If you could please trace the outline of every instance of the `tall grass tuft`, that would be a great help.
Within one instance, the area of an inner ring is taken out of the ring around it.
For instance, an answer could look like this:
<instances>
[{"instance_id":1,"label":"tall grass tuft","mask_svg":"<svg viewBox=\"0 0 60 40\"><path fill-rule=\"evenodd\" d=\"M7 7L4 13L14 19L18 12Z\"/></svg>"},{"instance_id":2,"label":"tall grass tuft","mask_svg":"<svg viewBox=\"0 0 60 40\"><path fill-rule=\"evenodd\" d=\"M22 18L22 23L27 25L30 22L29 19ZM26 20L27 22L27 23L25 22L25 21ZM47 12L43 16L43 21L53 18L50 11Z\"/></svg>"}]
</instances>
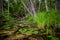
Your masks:
<instances>
[{"instance_id":1,"label":"tall grass tuft","mask_svg":"<svg viewBox=\"0 0 60 40\"><path fill-rule=\"evenodd\" d=\"M60 14L55 10L49 10L48 12L44 11L37 13L36 17L34 17L34 18L29 15L27 15L29 21L30 20L31 21L32 20L37 23L39 28L44 28L45 25L49 26L55 24L53 25L59 24L60 26ZM34 24L33 23L33 25L34 25Z\"/></svg>"}]
</instances>

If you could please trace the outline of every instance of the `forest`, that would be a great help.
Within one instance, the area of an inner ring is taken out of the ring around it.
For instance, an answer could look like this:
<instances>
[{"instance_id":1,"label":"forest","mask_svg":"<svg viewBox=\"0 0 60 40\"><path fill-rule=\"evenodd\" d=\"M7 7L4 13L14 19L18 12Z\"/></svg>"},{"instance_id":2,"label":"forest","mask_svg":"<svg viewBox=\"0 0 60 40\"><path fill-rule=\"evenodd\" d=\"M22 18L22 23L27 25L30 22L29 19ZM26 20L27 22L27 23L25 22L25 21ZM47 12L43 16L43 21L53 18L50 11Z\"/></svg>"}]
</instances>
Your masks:
<instances>
[{"instance_id":1,"label":"forest","mask_svg":"<svg viewBox=\"0 0 60 40\"><path fill-rule=\"evenodd\" d=\"M0 0L0 40L60 40L60 0Z\"/></svg>"}]
</instances>

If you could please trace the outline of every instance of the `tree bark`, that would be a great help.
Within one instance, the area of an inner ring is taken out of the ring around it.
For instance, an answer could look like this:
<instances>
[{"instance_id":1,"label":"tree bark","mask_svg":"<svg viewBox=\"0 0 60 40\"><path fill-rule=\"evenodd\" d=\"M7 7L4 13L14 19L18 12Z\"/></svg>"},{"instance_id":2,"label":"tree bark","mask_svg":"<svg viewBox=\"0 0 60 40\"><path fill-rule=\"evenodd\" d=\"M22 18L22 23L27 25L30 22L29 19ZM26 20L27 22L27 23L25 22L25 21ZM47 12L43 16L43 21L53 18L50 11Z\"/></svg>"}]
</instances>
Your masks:
<instances>
[{"instance_id":1,"label":"tree bark","mask_svg":"<svg viewBox=\"0 0 60 40\"><path fill-rule=\"evenodd\" d=\"M41 6L42 0L39 0L39 12L41 10Z\"/></svg>"},{"instance_id":2,"label":"tree bark","mask_svg":"<svg viewBox=\"0 0 60 40\"><path fill-rule=\"evenodd\" d=\"M34 17L36 16L36 12L34 7L33 0L29 0L30 2L31 10L33 11Z\"/></svg>"},{"instance_id":3,"label":"tree bark","mask_svg":"<svg viewBox=\"0 0 60 40\"><path fill-rule=\"evenodd\" d=\"M30 11L29 9L25 4L23 0L21 0L21 2L30 15L33 16L33 15Z\"/></svg>"},{"instance_id":4,"label":"tree bark","mask_svg":"<svg viewBox=\"0 0 60 40\"><path fill-rule=\"evenodd\" d=\"M60 10L60 0L56 0L56 8L59 12Z\"/></svg>"},{"instance_id":5,"label":"tree bark","mask_svg":"<svg viewBox=\"0 0 60 40\"><path fill-rule=\"evenodd\" d=\"M9 15L9 4L10 0L8 0L8 17Z\"/></svg>"},{"instance_id":6,"label":"tree bark","mask_svg":"<svg viewBox=\"0 0 60 40\"><path fill-rule=\"evenodd\" d=\"M3 0L0 0L0 13L2 13L3 7Z\"/></svg>"},{"instance_id":7,"label":"tree bark","mask_svg":"<svg viewBox=\"0 0 60 40\"><path fill-rule=\"evenodd\" d=\"M48 0L45 0L46 11L48 11L49 7L48 9Z\"/></svg>"}]
</instances>

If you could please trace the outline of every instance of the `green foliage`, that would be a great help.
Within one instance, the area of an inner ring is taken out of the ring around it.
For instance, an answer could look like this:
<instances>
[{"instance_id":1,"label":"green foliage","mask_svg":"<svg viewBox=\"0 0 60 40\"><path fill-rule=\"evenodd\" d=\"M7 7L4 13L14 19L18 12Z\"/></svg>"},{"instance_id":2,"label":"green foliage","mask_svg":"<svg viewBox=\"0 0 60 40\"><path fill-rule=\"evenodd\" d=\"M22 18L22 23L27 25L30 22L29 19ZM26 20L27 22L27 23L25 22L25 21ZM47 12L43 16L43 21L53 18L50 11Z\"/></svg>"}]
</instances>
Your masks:
<instances>
[{"instance_id":1,"label":"green foliage","mask_svg":"<svg viewBox=\"0 0 60 40\"><path fill-rule=\"evenodd\" d=\"M27 33L29 34L33 34L33 30L31 29L32 28L28 29Z\"/></svg>"},{"instance_id":2,"label":"green foliage","mask_svg":"<svg viewBox=\"0 0 60 40\"><path fill-rule=\"evenodd\" d=\"M38 31L36 30L31 29L33 28L29 28L27 32L29 34L38 34Z\"/></svg>"},{"instance_id":3,"label":"green foliage","mask_svg":"<svg viewBox=\"0 0 60 40\"><path fill-rule=\"evenodd\" d=\"M38 25L38 27L44 28L45 25L47 25L47 26L55 24L56 26L56 24L60 24L60 23L59 19L60 21L60 17L56 10L52 10L54 9L47 11L49 12L43 11L44 12L37 13L36 17L32 18L32 17L28 15L28 20L32 20L36 22Z\"/></svg>"},{"instance_id":4,"label":"green foliage","mask_svg":"<svg viewBox=\"0 0 60 40\"><path fill-rule=\"evenodd\" d=\"M4 12L2 19L6 22L4 22L5 26L4 24L2 28L5 29L9 30L12 26L10 25L16 25L16 19L15 21L14 17L11 16L10 13L9 14L7 9L5 9Z\"/></svg>"},{"instance_id":5,"label":"green foliage","mask_svg":"<svg viewBox=\"0 0 60 40\"><path fill-rule=\"evenodd\" d=\"M48 37L47 35L47 38L51 38L51 40L59 40L59 38L51 36L50 34Z\"/></svg>"},{"instance_id":6,"label":"green foliage","mask_svg":"<svg viewBox=\"0 0 60 40\"><path fill-rule=\"evenodd\" d=\"M33 34L38 34L38 31L36 30L34 30L31 28L28 29L22 28L20 30L19 28L19 33L23 33L22 34L24 33Z\"/></svg>"},{"instance_id":7,"label":"green foliage","mask_svg":"<svg viewBox=\"0 0 60 40\"><path fill-rule=\"evenodd\" d=\"M34 34L38 34L38 31L36 30L32 33Z\"/></svg>"},{"instance_id":8,"label":"green foliage","mask_svg":"<svg viewBox=\"0 0 60 40\"><path fill-rule=\"evenodd\" d=\"M33 17L29 14L27 14L26 17L28 21L32 21L33 19Z\"/></svg>"},{"instance_id":9,"label":"green foliage","mask_svg":"<svg viewBox=\"0 0 60 40\"><path fill-rule=\"evenodd\" d=\"M34 20L38 25L38 26L43 28L45 25L47 20L47 16L45 12L40 12L42 13L38 13L34 19Z\"/></svg>"},{"instance_id":10,"label":"green foliage","mask_svg":"<svg viewBox=\"0 0 60 40\"><path fill-rule=\"evenodd\" d=\"M54 7L55 7L55 4L54 4L55 0L48 0L48 4L49 4L48 6L50 5L51 7L48 7L53 10L49 10L48 12L45 11L46 7L45 7L45 3L44 4L45 0L42 1L41 6L40 6L40 4L39 4L40 2L36 0L33 0L36 1L34 3L36 3L34 5L37 12L37 10L40 11L39 13L36 13L37 15L34 18L32 16L28 14L26 16L28 20L27 20L28 22L26 24L28 24L28 25L33 27L32 25L35 25L34 22L37 23L36 25L38 25L38 26L36 26L36 27L39 27L39 28L44 28L45 30L43 30L41 31L42 34L45 35L47 34L47 31L48 33L52 33L53 32L53 29L50 29L50 27L48 27L54 24L54 25L59 25L60 26L60 13L57 13L57 11L56 10L54 10L55 8ZM26 11L24 10L25 8L23 6L21 2L21 0L16 0L17 4L14 2L14 0L10 0L10 3L9 3L9 10L8 10L8 2L5 1L5 0L3 0L4 1L4 8L3 8L4 10L3 10L4 12L3 12L3 17L2 17L5 22L3 22L5 25L3 25L3 27L2 27L3 29L8 30L11 29L12 27L11 25L14 25L15 26L16 25L16 22L19 22L15 20L15 18L14 18L15 16L20 17L21 13L24 13ZM27 33L27 34L38 34L38 30L34 30L34 28L32 28L31 27L27 29L27 28L25 29L25 28L21 28L18 30L18 33L24 34L24 33ZM59 38L56 37L54 37L52 35L48 35L47 38L51 38L51 40L59 40ZM29 4L29 1L27 0L24 1L25 4L27 5L27 8L29 8L30 11L30 4ZM40 6L41 8L40 10L38 6ZM45 29L45 25L47 26L47 28ZM43 40L42 36L40 39L42 39ZM10 12L8 13L8 11ZM41 12L41 11L43 11ZM12 16L14 16L12 17ZM38 5L37 5L38 4ZM53 4L53 5L52 4ZM29 6L28 6L29 5ZM52 8L53 8L53 9ZM2 15L2 14L1 14ZM25 19L24 20L25 20ZM31 24L31 25L30 24ZM35 27L35 26L34 26Z\"/></svg>"},{"instance_id":11,"label":"green foliage","mask_svg":"<svg viewBox=\"0 0 60 40\"><path fill-rule=\"evenodd\" d=\"M18 32L24 33L28 30L22 28L18 30L20 31Z\"/></svg>"},{"instance_id":12,"label":"green foliage","mask_svg":"<svg viewBox=\"0 0 60 40\"><path fill-rule=\"evenodd\" d=\"M8 30L11 28L10 25L5 25L4 24L3 29Z\"/></svg>"},{"instance_id":13,"label":"green foliage","mask_svg":"<svg viewBox=\"0 0 60 40\"><path fill-rule=\"evenodd\" d=\"M10 12L9 14L7 9L4 10L3 18L4 20L9 21L13 21L14 19L10 14Z\"/></svg>"},{"instance_id":14,"label":"green foliage","mask_svg":"<svg viewBox=\"0 0 60 40\"><path fill-rule=\"evenodd\" d=\"M59 40L59 38L54 37L53 36L51 40Z\"/></svg>"}]
</instances>

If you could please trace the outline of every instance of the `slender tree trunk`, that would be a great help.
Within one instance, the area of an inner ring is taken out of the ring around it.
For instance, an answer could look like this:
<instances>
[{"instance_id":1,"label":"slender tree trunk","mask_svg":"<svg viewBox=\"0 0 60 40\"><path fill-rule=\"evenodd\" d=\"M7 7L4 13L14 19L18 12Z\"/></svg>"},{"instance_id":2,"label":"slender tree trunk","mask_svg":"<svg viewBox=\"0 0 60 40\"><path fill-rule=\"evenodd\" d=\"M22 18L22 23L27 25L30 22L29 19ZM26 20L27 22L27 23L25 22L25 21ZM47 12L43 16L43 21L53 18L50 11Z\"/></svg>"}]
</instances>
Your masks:
<instances>
[{"instance_id":1,"label":"slender tree trunk","mask_svg":"<svg viewBox=\"0 0 60 40\"><path fill-rule=\"evenodd\" d=\"M29 2L28 1L29 5L28 5L28 8L27 5L24 2L23 0L21 0L21 2L27 11L30 13L31 16L34 17L36 16L36 12L34 7L34 5L32 0L29 0ZM30 6L30 7L29 6ZM30 9L29 9L30 8Z\"/></svg>"},{"instance_id":2,"label":"slender tree trunk","mask_svg":"<svg viewBox=\"0 0 60 40\"><path fill-rule=\"evenodd\" d=\"M25 4L23 0L21 0L21 2L30 15L33 16L33 15L30 11L29 9Z\"/></svg>"},{"instance_id":3,"label":"slender tree trunk","mask_svg":"<svg viewBox=\"0 0 60 40\"><path fill-rule=\"evenodd\" d=\"M9 15L9 1L11 0L8 0L8 17Z\"/></svg>"},{"instance_id":4,"label":"slender tree trunk","mask_svg":"<svg viewBox=\"0 0 60 40\"><path fill-rule=\"evenodd\" d=\"M32 14L33 12L31 6L30 0L29 2L29 9Z\"/></svg>"},{"instance_id":5,"label":"slender tree trunk","mask_svg":"<svg viewBox=\"0 0 60 40\"><path fill-rule=\"evenodd\" d=\"M41 10L41 6L42 0L39 0L39 12Z\"/></svg>"},{"instance_id":6,"label":"slender tree trunk","mask_svg":"<svg viewBox=\"0 0 60 40\"><path fill-rule=\"evenodd\" d=\"M0 0L0 13L4 12L3 11L3 0Z\"/></svg>"},{"instance_id":7,"label":"slender tree trunk","mask_svg":"<svg viewBox=\"0 0 60 40\"><path fill-rule=\"evenodd\" d=\"M48 9L48 0L45 0L46 11L48 11L49 7Z\"/></svg>"},{"instance_id":8,"label":"slender tree trunk","mask_svg":"<svg viewBox=\"0 0 60 40\"><path fill-rule=\"evenodd\" d=\"M59 12L60 10L60 0L56 0L56 8Z\"/></svg>"},{"instance_id":9,"label":"slender tree trunk","mask_svg":"<svg viewBox=\"0 0 60 40\"><path fill-rule=\"evenodd\" d=\"M36 16L36 12L34 7L33 0L28 0L30 1L30 5L32 9L31 10L33 11L34 17Z\"/></svg>"},{"instance_id":10,"label":"slender tree trunk","mask_svg":"<svg viewBox=\"0 0 60 40\"><path fill-rule=\"evenodd\" d=\"M17 0L14 0L14 1L17 6Z\"/></svg>"}]
</instances>

